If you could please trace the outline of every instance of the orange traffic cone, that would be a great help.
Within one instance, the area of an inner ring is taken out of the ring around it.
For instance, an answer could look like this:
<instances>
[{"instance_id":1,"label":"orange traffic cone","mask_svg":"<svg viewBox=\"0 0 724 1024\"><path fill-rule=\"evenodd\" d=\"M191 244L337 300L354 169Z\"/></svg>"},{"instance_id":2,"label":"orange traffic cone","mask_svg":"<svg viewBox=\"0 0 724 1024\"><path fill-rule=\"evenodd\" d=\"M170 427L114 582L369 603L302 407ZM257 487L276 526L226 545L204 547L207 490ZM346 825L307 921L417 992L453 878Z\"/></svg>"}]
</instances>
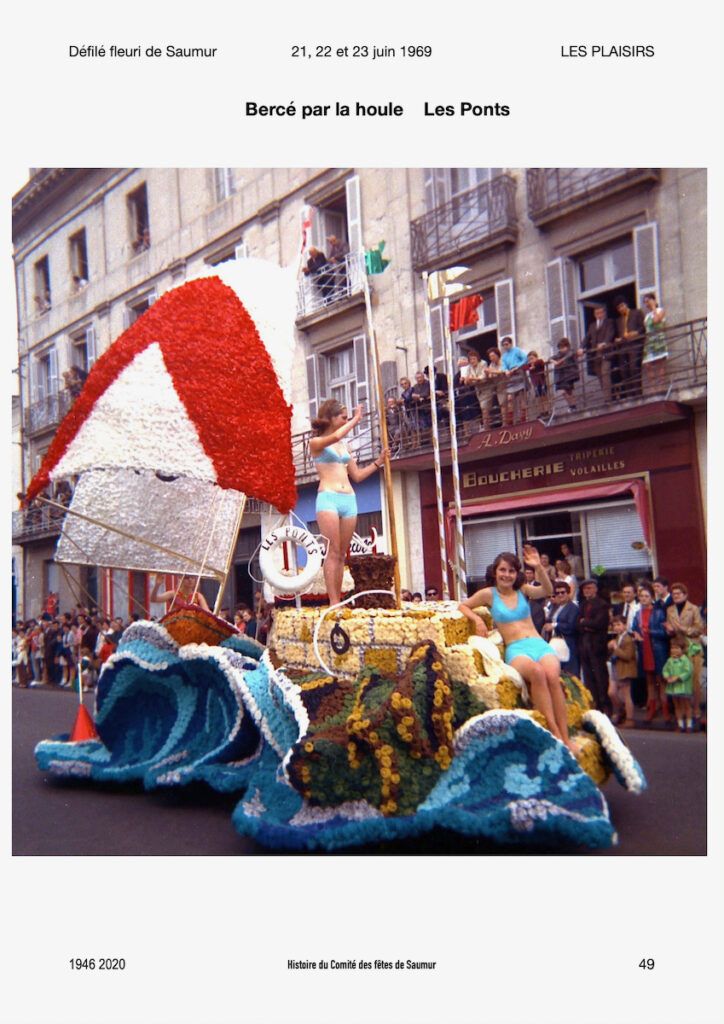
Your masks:
<instances>
[{"instance_id":1,"label":"orange traffic cone","mask_svg":"<svg viewBox=\"0 0 724 1024\"><path fill-rule=\"evenodd\" d=\"M97 739L98 735L92 718L85 706L80 704L78 711L72 730L69 737L69 741L74 742Z\"/></svg>"}]
</instances>

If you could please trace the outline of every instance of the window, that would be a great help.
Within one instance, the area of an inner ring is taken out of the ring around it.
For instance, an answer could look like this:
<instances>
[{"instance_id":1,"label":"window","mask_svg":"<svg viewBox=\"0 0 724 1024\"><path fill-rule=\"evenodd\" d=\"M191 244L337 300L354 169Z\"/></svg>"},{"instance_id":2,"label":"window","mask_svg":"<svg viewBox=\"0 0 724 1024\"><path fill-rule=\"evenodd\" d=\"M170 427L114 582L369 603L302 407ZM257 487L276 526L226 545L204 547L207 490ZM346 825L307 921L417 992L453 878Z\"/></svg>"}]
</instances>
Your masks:
<instances>
[{"instance_id":1,"label":"window","mask_svg":"<svg viewBox=\"0 0 724 1024\"><path fill-rule=\"evenodd\" d=\"M87 374L90 370L96 358L96 348L95 331L93 325L88 325L70 337L70 368L75 367Z\"/></svg>"},{"instance_id":2,"label":"window","mask_svg":"<svg viewBox=\"0 0 724 1024\"><path fill-rule=\"evenodd\" d=\"M451 168L450 173L450 192L452 203L452 218L454 223L484 217L488 217L488 208L486 200L476 190L478 185L487 182L500 173L502 169L482 168Z\"/></svg>"},{"instance_id":3,"label":"window","mask_svg":"<svg viewBox=\"0 0 724 1024\"><path fill-rule=\"evenodd\" d=\"M332 352L326 353L322 356L326 364L326 375L329 397L338 401L351 412L357 404L356 376L355 372L353 347L351 344Z\"/></svg>"},{"instance_id":4,"label":"window","mask_svg":"<svg viewBox=\"0 0 724 1024\"><path fill-rule=\"evenodd\" d=\"M69 238L70 252L70 262L72 281L72 291L77 292L87 285L89 276L86 235L85 229L81 229Z\"/></svg>"},{"instance_id":5,"label":"window","mask_svg":"<svg viewBox=\"0 0 724 1024\"><path fill-rule=\"evenodd\" d=\"M34 266L34 301L36 314L40 315L51 309L51 293L50 282L49 261L47 255L36 262Z\"/></svg>"},{"instance_id":6,"label":"window","mask_svg":"<svg viewBox=\"0 0 724 1024\"><path fill-rule=\"evenodd\" d=\"M129 223L129 232L132 251L136 254L147 250L151 245L149 214L146 183L144 183L127 195Z\"/></svg>"},{"instance_id":7,"label":"window","mask_svg":"<svg viewBox=\"0 0 724 1024\"><path fill-rule=\"evenodd\" d=\"M634 241L629 235L593 252L579 256L577 262L577 274L579 307L583 322L582 328L584 334L594 317L593 311L596 305L601 304L606 307L609 316L615 318L614 300L619 294L624 297L631 308L636 306Z\"/></svg>"},{"instance_id":8,"label":"window","mask_svg":"<svg viewBox=\"0 0 724 1024\"><path fill-rule=\"evenodd\" d=\"M243 240L239 240L231 248L227 248L215 254L207 259L208 264L212 266L217 266L227 262L249 257L248 246Z\"/></svg>"},{"instance_id":9,"label":"window","mask_svg":"<svg viewBox=\"0 0 724 1024\"><path fill-rule=\"evenodd\" d=\"M217 204L222 202L231 196L236 190L235 177L233 168L214 168L214 174L215 196Z\"/></svg>"},{"instance_id":10,"label":"window","mask_svg":"<svg viewBox=\"0 0 724 1024\"><path fill-rule=\"evenodd\" d=\"M124 328L128 328L152 305L156 298L156 292L150 292L129 302L124 311Z\"/></svg>"}]
</instances>

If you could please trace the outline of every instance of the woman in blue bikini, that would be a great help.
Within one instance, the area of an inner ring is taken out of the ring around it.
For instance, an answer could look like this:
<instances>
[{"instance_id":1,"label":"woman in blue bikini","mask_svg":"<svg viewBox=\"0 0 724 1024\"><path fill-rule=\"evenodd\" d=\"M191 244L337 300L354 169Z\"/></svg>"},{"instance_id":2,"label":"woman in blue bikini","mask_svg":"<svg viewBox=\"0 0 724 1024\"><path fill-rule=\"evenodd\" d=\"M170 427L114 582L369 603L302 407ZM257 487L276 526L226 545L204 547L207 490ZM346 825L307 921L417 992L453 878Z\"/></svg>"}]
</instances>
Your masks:
<instances>
[{"instance_id":1,"label":"woman in blue bikini","mask_svg":"<svg viewBox=\"0 0 724 1024\"><path fill-rule=\"evenodd\" d=\"M567 723L567 707L560 676L560 663L552 647L541 638L533 624L527 597L539 597L541 592L547 597L552 594L552 583L541 563L538 551L530 545L523 545L523 558L526 565L533 568L540 587L525 583L521 563L515 554L508 552L498 554L491 569L496 585L480 590L459 605L460 611L474 624L477 635L487 636L488 632L483 619L472 610L482 605L488 607L505 644L505 661L519 672L528 685L533 706L544 715L551 732L576 755L579 748L569 737Z\"/></svg>"},{"instance_id":2,"label":"woman in blue bikini","mask_svg":"<svg viewBox=\"0 0 724 1024\"><path fill-rule=\"evenodd\" d=\"M381 468L388 449L381 452L377 459L367 467L360 469L343 440L357 425L362 417L362 406L357 406L350 420L346 408L334 399L322 403L312 424L315 435L309 440L310 450L320 481L316 502L316 515L320 530L329 543L324 564L324 576L331 605L340 602L345 555L356 526L357 516L356 498L350 482L360 483Z\"/></svg>"}]
</instances>

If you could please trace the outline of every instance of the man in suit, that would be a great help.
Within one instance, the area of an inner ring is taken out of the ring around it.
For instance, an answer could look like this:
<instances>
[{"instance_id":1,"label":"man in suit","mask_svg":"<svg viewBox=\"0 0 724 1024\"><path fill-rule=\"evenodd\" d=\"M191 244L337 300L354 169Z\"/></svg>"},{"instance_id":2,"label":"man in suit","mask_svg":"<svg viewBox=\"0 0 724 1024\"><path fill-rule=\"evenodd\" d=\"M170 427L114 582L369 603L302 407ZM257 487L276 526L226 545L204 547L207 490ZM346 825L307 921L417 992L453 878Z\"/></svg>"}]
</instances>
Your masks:
<instances>
[{"instance_id":1,"label":"man in suit","mask_svg":"<svg viewBox=\"0 0 724 1024\"><path fill-rule=\"evenodd\" d=\"M617 357L619 370L621 397L628 398L640 396L642 392L641 368L645 335L644 313L637 309L630 309L624 297L618 296L614 302L618 316L616 323L616 336L614 340L614 351Z\"/></svg>"},{"instance_id":2,"label":"man in suit","mask_svg":"<svg viewBox=\"0 0 724 1024\"><path fill-rule=\"evenodd\" d=\"M616 333L616 325L612 319L608 318L605 305L598 305L594 307L594 318L589 325L583 343L583 348L586 353L588 375L594 375L598 378L606 401L610 403L612 396L612 371L617 368L613 364L613 344Z\"/></svg>"},{"instance_id":3,"label":"man in suit","mask_svg":"<svg viewBox=\"0 0 724 1024\"><path fill-rule=\"evenodd\" d=\"M612 708L608 692L609 680L607 664L607 649L610 605L598 596L598 585L596 580L588 579L581 584L582 599L580 603L578 624L579 650L584 683L591 692L597 709L607 714L611 714Z\"/></svg>"}]
</instances>

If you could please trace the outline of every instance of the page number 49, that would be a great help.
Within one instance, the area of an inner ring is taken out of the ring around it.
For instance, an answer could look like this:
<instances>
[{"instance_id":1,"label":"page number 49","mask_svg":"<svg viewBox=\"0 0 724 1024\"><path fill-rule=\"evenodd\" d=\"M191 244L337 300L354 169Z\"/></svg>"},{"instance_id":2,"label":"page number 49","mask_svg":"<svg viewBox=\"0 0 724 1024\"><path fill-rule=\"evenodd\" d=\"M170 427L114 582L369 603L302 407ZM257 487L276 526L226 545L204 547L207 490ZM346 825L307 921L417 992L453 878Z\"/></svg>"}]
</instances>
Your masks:
<instances>
[{"instance_id":1,"label":"page number 49","mask_svg":"<svg viewBox=\"0 0 724 1024\"><path fill-rule=\"evenodd\" d=\"M655 960L652 958L644 958L639 962L638 967L645 970L653 970L655 967Z\"/></svg>"}]
</instances>

